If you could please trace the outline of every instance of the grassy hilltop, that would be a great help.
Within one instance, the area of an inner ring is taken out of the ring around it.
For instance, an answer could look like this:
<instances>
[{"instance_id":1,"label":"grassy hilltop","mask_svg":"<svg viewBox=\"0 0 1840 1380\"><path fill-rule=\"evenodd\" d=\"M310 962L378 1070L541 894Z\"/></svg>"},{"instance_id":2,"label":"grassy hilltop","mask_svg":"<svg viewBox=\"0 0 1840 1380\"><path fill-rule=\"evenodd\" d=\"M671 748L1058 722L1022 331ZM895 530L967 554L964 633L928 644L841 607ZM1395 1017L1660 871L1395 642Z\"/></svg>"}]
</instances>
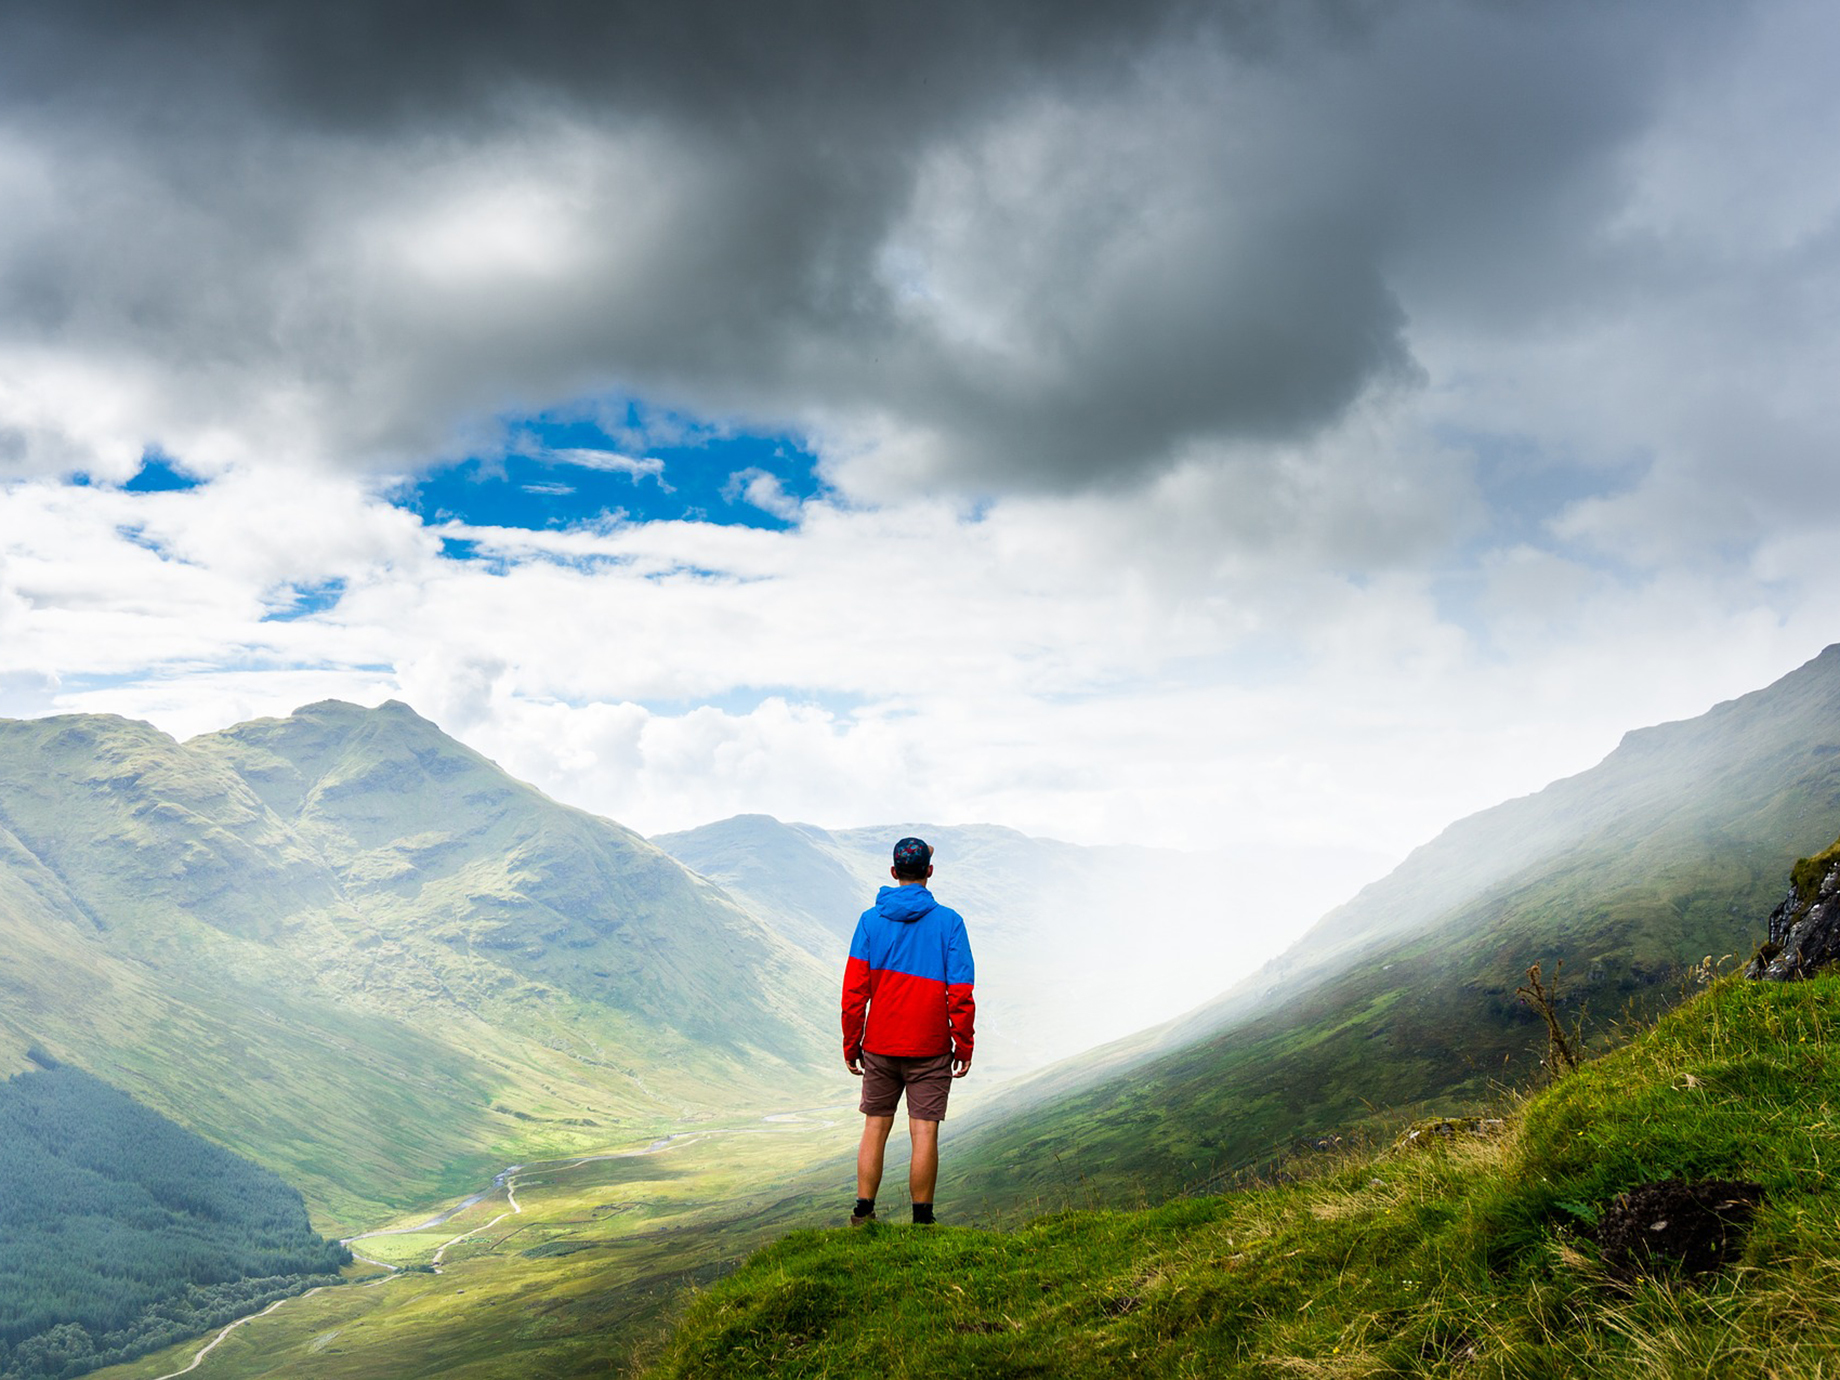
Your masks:
<instances>
[{"instance_id":1,"label":"grassy hilltop","mask_svg":"<svg viewBox=\"0 0 1840 1380\"><path fill-rule=\"evenodd\" d=\"M1181 1198L1152 1209L1065 1211L1008 1231L895 1227L796 1232L696 1299L649 1376L699 1376L1380 1376L1818 1376L1840 1363L1840 1084L1840 976L1795 985L1725 979L1622 1048L1485 1122L1419 1138L1373 1156L1325 1161L1308 1181L1215 1197ZM1667 1269L1623 1279L1595 1237L1615 1196L1640 1184L1676 1177L1754 1181L1764 1196L1747 1236L1732 1240L1727 1267L1696 1284Z\"/></svg>"}]
</instances>

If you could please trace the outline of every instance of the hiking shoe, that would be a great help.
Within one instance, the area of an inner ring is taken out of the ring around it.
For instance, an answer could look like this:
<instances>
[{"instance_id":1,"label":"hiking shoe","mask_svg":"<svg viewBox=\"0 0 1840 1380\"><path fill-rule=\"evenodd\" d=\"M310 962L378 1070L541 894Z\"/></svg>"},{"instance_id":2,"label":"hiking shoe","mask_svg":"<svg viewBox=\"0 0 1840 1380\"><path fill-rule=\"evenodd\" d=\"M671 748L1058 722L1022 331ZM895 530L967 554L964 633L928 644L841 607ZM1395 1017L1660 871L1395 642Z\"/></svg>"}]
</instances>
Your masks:
<instances>
[{"instance_id":1,"label":"hiking shoe","mask_svg":"<svg viewBox=\"0 0 1840 1380\"><path fill-rule=\"evenodd\" d=\"M850 1227L858 1227L873 1223L878 1220L873 1210L863 1214L852 1214L850 1221Z\"/></svg>"}]
</instances>

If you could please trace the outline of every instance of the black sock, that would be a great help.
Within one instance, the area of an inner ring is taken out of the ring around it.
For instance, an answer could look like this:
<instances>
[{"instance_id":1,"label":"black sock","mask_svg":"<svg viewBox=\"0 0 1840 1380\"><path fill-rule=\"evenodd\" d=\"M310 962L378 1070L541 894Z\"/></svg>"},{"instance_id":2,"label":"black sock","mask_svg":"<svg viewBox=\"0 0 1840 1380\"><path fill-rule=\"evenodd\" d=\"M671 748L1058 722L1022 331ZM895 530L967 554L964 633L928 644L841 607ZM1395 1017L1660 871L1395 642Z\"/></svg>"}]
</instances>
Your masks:
<instances>
[{"instance_id":1,"label":"black sock","mask_svg":"<svg viewBox=\"0 0 1840 1380\"><path fill-rule=\"evenodd\" d=\"M852 1215L859 1217L867 1216L873 1213L875 1200L871 1198L862 1198L858 1197Z\"/></svg>"},{"instance_id":2,"label":"black sock","mask_svg":"<svg viewBox=\"0 0 1840 1380\"><path fill-rule=\"evenodd\" d=\"M934 1212L932 1203L913 1202L912 1207L912 1219L914 1224L935 1224Z\"/></svg>"}]
</instances>

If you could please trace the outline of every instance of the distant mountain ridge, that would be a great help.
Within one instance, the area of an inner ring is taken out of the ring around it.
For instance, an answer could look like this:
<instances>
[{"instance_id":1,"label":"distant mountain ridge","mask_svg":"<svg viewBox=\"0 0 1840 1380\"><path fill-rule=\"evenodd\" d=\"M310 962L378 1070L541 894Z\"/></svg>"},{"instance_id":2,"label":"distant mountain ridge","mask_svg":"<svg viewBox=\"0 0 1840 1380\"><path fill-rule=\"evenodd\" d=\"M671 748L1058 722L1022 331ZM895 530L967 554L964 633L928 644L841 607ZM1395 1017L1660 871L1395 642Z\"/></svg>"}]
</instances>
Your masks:
<instances>
[{"instance_id":1,"label":"distant mountain ridge","mask_svg":"<svg viewBox=\"0 0 1840 1380\"><path fill-rule=\"evenodd\" d=\"M1456 823L1389 874L1328 914L1290 949L1219 997L1172 1021L1044 1072L1006 1099L1013 1115L964 1137L947 1163L962 1175L952 1188L1001 1200L1036 1194L1075 1174L1092 1191L1168 1191L1256 1161L1302 1138L1343 1130L1373 1116L1483 1099L1491 1086L1531 1072L1536 1031L1513 993L1529 963L1564 964L1567 1007L1609 1018L1631 1000L1648 1009L1666 1000L1669 976L1705 956L1750 954L1790 864L1840 833L1840 645L1779 680L1690 720L1634 731L1599 766Z\"/></svg>"},{"instance_id":2,"label":"distant mountain ridge","mask_svg":"<svg viewBox=\"0 0 1840 1380\"><path fill-rule=\"evenodd\" d=\"M830 974L712 885L621 826L549 800L396 702L372 710L332 701L180 743L146 724L92 714L0 723L0 1073L36 1041L175 1119L280 1171L320 1209L348 1222L471 1180L517 1148L566 1150L626 1121L639 1126L821 1093Z\"/></svg>"}]
</instances>

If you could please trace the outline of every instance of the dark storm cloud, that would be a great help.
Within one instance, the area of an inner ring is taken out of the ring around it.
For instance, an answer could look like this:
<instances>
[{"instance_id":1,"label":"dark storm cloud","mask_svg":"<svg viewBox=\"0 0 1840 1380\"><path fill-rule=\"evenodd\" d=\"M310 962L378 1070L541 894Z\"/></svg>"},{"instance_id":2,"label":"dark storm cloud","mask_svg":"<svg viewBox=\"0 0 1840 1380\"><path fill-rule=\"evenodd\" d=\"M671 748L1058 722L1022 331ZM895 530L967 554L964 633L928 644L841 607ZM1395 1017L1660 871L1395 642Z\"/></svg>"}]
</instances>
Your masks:
<instances>
[{"instance_id":1,"label":"dark storm cloud","mask_svg":"<svg viewBox=\"0 0 1840 1380\"><path fill-rule=\"evenodd\" d=\"M1306 437L1366 394L1415 380L1406 284L1513 313L1580 280L1581 242L1616 200L1616 152L1642 121L1650 92L1706 11L1693 6L1477 5L1081 4L265 4L69 4L0 12L0 173L15 209L0 233L0 349L129 371L151 400L119 423L175 445L228 428L260 451L288 432L350 464L413 464L499 412L617 388L720 416L899 437L906 473L991 488L1080 486L1157 472L1188 443ZM0 416L5 435L55 433L57 418ZM74 441L35 448L62 464Z\"/></svg>"},{"instance_id":2,"label":"dark storm cloud","mask_svg":"<svg viewBox=\"0 0 1840 1380\"><path fill-rule=\"evenodd\" d=\"M1135 6L1040 0L1000 5L950 0L920 6L691 0L673 5L544 0L505 4L410 0L381 3L248 3L226 0L150 5L77 2L11 14L4 68L13 97L65 105L77 100L137 106L183 123L187 109L253 106L284 122L303 121L332 130L381 132L413 124L492 119L495 106L528 95L732 127L739 123L851 111L868 123L932 117L960 102L986 102L992 81L1084 63L1114 63L1152 34L1199 21L1203 8L1183 3Z\"/></svg>"}]
</instances>

